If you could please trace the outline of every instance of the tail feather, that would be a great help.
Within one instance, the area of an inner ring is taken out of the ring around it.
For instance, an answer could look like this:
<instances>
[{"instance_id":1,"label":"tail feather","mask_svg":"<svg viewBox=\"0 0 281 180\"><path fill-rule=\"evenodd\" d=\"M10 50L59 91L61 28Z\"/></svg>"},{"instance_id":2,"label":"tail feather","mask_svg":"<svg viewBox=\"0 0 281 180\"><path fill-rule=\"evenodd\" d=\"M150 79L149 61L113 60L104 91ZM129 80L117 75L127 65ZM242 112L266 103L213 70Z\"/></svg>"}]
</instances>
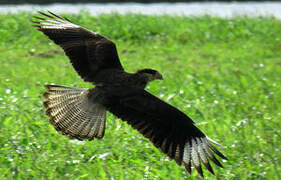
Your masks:
<instances>
[{"instance_id":1,"label":"tail feather","mask_svg":"<svg viewBox=\"0 0 281 180\"><path fill-rule=\"evenodd\" d=\"M53 107L63 106L67 104L67 105L71 105L71 104L76 102L77 100L76 95L75 97L69 98L68 98L66 102L62 101L52 101L54 100L50 101L45 101L43 104L46 109L55 108Z\"/></svg>"},{"instance_id":2,"label":"tail feather","mask_svg":"<svg viewBox=\"0 0 281 180\"><path fill-rule=\"evenodd\" d=\"M71 93L78 92L78 93L82 91L85 91L85 89L79 88L72 88L63 86L55 85L45 85L45 88L50 92L58 93L61 92L65 92L70 91Z\"/></svg>"},{"instance_id":3,"label":"tail feather","mask_svg":"<svg viewBox=\"0 0 281 180\"><path fill-rule=\"evenodd\" d=\"M44 98L47 99L53 100L51 101L53 102L61 102L65 100L75 99L81 92L61 92L59 95L58 92L50 91L44 94L43 95Z\"/></svg>"},{"instance_id":4,"label":"tail feather","mask_svg":"<svg viewBox=\"0 0 281 180\"><path fill-rule=\"evenodd\" d=\"M88 95L91 91L84 89L78 89L60 86L54 85L47 85L46 88L49 91L43 95L46 100L44 103L46 110L47 115L51 117L50 121L57 131L61 132L64 135L66 135L71 138L75 138L81 140L86 139L91 140L95 138L102 138L104 134L105 127L106 109L100 104L93 102L89 99Z\"/></svg>"}]
</instances>

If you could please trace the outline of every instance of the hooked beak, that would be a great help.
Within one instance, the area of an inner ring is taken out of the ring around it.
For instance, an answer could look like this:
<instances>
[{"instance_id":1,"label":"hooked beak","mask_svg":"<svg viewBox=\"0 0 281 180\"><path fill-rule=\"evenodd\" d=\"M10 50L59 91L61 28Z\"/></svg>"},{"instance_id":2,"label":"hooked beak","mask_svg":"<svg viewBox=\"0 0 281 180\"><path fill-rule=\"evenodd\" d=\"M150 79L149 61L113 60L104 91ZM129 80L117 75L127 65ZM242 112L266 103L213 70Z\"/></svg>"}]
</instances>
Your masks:
<instances>
[{"instance_id":1,"label":"hooked beak","mask_svg":"<svg viewBox=\"0 0 281 180\"><path fill-rule=\"evenodd\" d=\"M155 77L155 79L163 80L163 76L158 72L157 72L154 77Z\"/></svg>"}]
</instances>

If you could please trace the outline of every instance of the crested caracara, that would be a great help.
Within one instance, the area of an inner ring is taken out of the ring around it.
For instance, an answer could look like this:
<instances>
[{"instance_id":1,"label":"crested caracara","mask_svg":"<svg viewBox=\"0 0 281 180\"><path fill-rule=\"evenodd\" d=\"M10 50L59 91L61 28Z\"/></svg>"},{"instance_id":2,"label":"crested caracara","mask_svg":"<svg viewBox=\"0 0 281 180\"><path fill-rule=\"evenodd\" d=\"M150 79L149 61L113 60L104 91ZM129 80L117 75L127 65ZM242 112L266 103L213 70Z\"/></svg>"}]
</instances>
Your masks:
<instances>
[{"instance_id":1,"label":"crested caracara","mask_svg":"<svg viewBox=\"0 0 281 180\"><path fill-rule=\"evenodd\" d=\"M106 123L106 111L108 111L129 124L147 138L158 148L164 153L176 161L178 165L183 164L190 174L192 164L203 178L201 163L212 173L214 173L210 164L209 160L221 167L221 163L217 160L216 156L226 159L224 155L215 148L216 142L209 138L200 131L189 117L179 110L156 97L145 90L146 85L152 81L158 79L162 79L162 75L158 71L151 69L143 69L133 73L126 72L120 63L115 44L110 40L105 37L75 24L66 18L61 17L51 12L46 13L40 12L40 16L34 17L33 26L50 38L51 40L62 48L76 71L84 81L92 83L96 87L89 89L81 89L52 85L46 85L47 92L43 95L46 100L44 103L47 115L52 119L50 121L56 130L69 137L81 140L92 140L95 138L101 139L104 135Z\"/></svg>"}]
</instances>

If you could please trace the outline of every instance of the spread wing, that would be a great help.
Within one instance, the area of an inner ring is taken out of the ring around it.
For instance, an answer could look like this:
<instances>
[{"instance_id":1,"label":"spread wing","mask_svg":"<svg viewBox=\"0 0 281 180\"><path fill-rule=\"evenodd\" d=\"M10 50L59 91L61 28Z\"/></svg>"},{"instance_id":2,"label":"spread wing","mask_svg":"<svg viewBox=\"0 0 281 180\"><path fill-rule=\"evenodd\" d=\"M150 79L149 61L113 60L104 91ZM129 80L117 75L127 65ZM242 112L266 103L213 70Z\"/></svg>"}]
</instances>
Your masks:
<instances>
[{"instance_id":1,"label":"spread wing","mask_svg":"<svg viewBox=\"0 0 281 180\"><path fill-rule=\"evenodd\" d=\"M140 132L147 138L149 138L152 143L180 165L183 163L190 174L191 172L191 163L196 168L199 174L203 177L203 174L201 166L201 161L211 173L214 173L210 164L209 160L213 161L218 166L222 167L221 163L216 159L215 154L226 160L226 157L215 148L210 142L215 142L207 137L196 127L191 119L183 113L177 109L161 100L144 90L139 89L131 90L129 89L127 94L124 92L117 94L111 96L106 108L115 115L125 121Z\"/></svg>"},{"instance_id":2,"label":"spread wing","mask_svg":"<svg viewBox=\"0 0 281 180\"><path fill-rule=\"evenodd\" d=\"M118 69L123 70L122 66L119 60L115 44L111 41L104 37L96 33L90 31L73 23L66 18L61 17L50 12L47 14L42 12L38 12L44 17L33 17L37 20L31 22L35 23L33 26L46 35L58 45L62 47L65 53L69 58L74 68L83 79L90 82L95 83L95 76L97 72L106 69Z\"/></svg>"}]
</instances>

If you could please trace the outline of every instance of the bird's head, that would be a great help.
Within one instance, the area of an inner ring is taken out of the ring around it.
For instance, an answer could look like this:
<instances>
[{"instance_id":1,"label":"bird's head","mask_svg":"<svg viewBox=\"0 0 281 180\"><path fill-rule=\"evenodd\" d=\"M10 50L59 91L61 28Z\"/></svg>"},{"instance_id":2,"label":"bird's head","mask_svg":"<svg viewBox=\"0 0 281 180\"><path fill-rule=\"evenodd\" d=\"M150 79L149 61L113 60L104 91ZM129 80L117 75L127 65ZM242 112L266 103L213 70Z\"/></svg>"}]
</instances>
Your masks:
<instances>
[{"instance_id":1,"label":"bird's head","mask_svg":"<svg viewBox=\"0 0 281 180\"><path fill-rule=\"evenodd\" d=\"M140 69L142 70L138 70L137 73L138 74L144 76L147 80L149 82L157 79L162 80L163 80L163 78L161 74L157 71L152 69Z\"/></svg>"}]
</instances>

